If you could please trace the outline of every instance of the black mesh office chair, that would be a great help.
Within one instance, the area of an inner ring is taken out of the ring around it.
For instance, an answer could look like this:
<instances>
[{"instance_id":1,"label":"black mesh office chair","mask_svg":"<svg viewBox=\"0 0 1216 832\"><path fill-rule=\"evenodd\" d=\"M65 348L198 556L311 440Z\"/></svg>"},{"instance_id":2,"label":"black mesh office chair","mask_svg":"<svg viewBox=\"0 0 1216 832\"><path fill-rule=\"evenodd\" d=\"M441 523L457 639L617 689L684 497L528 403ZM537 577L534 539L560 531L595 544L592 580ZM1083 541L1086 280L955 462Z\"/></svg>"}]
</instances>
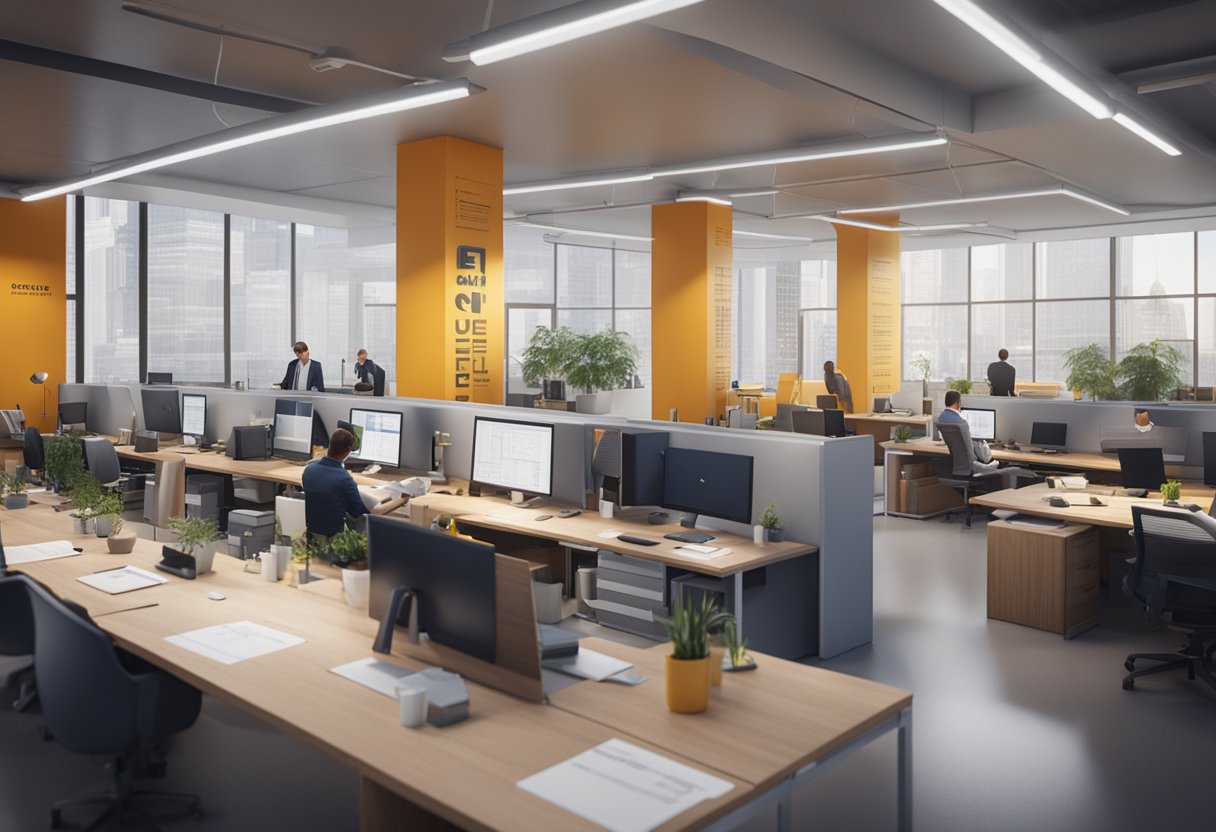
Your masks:
<instances>
[{"instance_id":1,"label":"black mesh office chair","mask_svg":"<svg viewBox=\"0 0 1216 832\"><path fill-rule=\"evenodd\" d=\"M1128 673L1123 680L1123 689L1132 691L1136 678L1176 669L1186 669L1189 679L1199 678L1216 691L1216 532L1216 519L1202 513L1137 505L1132 508L1136 556L1131 571L1123 580L1124 593L1144 610L1150 623L1163 622L1169 629L1187 634L1187 643L1176 653L1134 653L1127 656L1125 666ZM1159 664L1138 670L1134 667L1139 660L1151 660Z\"/></svg>"},{"instance_id":2,"label":"black mesh office chair","mask_svg":"<svg viewBox=\"0 0 1216 832\"><path fill-rule=\"evenodd\" d=\"M0 540L0 655L11 656L34 656L34 623L23 579L6 575L2 540ZM18 685L18 697L13 703L14 710L23 711L36 696L32 661L28 666L22 667L8 677L8 684Z\"/></svg>"},{"instance_id":3,"label":"black mesh office chair","mask_svg":"<svg viewBox=\"0 0 1216 832\"><path fill-rule=\"evenodd\" d=\"M385 395L386 377L386 371L381 367L377 365L373 374L374 392L374 396L381 397Z\"/></svg>"},{"instance_id":4,"label":"black mesh office chair","mask_svg":"<svg viewBox=\"0 0 1216 832\"><path fill-rule=\"evenodd\" d=\"M42 436L37 427L31 426L25 429L23 443L23 462L26 468L35 471L42 472L45 465L45 454Z\"/></svg>"},{"instance_id":5,"label":"black mesh office chair","mask_svg":"<svg viewBox=\"0 0 1216 832\"><path fill-rule=\"evenodd\" d=\"M996 469L979 473L974 472L973 465L976 459L968 424L964 422L938 422L934 424L950 452L949 458L939 463L938 479L940 483L962 491L966 516L965 526L971 527L973 510L970 500L974 494L998 490L1001 484L1002 473Z\"/></svg>"},{"instance_id":6,"label":"black mesh office chair","mask_svg":"<svg viewBox=\"0 0 1216 832\"><path fill-rule=\"evenodd\" d=\"M87 469L102 485L114 485L122 480L119 460L114 447L109 440L103 437L87 437L82 440L82 445Z\"/></svg>"},{"instance_id":7,"label":"black mesh office chair","mask_svg":"<svg viewBox=\"0 0 1216 832\"><path fill-rule=\"evenodd\" d=\"M189 812L202 816L198 795L134 790L135 776L158 771L153 757L156 746L171 735L192 726L199 714L201 699L199 691L172 676L150 668L128 669L124 664L141 664L137 658L121 657L108 637L90 621L23 576L14 577L25 584L35 623L35 672L42 712L51 733L62 746L76 753L110 756L115 788L104 796L56 802L51 809L51 826L60 827L64 810L77 806L102 805L105 811L87 829L96 829L111 815L137 815L146 825L154 825L138 803L160 801L184 804Z\"/></svg>"}]
</instances>

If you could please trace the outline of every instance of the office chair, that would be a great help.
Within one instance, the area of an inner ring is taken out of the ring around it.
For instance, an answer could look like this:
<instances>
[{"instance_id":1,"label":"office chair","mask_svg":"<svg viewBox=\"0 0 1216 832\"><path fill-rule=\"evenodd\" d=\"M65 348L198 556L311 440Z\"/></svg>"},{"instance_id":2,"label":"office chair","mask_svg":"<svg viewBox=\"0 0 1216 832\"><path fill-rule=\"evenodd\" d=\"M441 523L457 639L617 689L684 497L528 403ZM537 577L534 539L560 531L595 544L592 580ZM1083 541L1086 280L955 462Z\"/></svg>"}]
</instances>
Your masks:
<instances>
[{"instance_id":1,"label":"office chair","mask_svg":"<svg viewBox=\"0 0 1216 832\"><path fill-rule=\"evenodd\" d=\"M967 515L965 525L971 527L973 510L970 499L973 494L998 490L993 486L1000 485L1001 472L995 469L978 473L974 472L973 465L976 459L968 424L964 422L938 422L934 424L950 452L950 458L939 463L938 479L940 483L961 490Z\"/></svg>"},{"instance_id":2,"label":"office chair","mask_svg":"<svg viewBox=\"0 0 1216 832\"><path fill-rule=\"evenodd\" d=\"M198 795L134 790L135 776L160 773L164 763L154 760L155 747L170 736L192 726L198 716L202 699L199 691L170 675L154 669L129 670L123 665L140 663L129 655L125 663L108 637L90 621L23 576L17 576L25 585L35 621L35 672L43 716L52 735L64 748L77 753L113 757L114 790L104 796L60 801L51 808L51 827L61 827L63 811L77 806L100 805L106 809L88 828L95 829L111 816L133 814L150 825L152 821L137 801L168 801L185 804L191 813L202 817Z\"/></svg>"},{"instance_id":3,"label":"office chair","mask_svg":"<svg viewBox=\"0 0 1216 832\"><path fill-rule=\"evenodd\" d=\"M386 377L386 371L377 365L374 371L373 377L374 389L373 396L381 397L385 395Z\"/></svg>"},{"instance_id":4,"label":"office chair","mask_svg":"<svg viewBox=\"0 0 1216 832\"><path fill-rule=\"evenodd\" d=\"M85 437L82 442L87 471L103 485L115 485L122 479L118 457L113 445L105 437Z\"/></svg>"},{"instance_id":5,"label":"office chair","mask_svg":"<svg viewBox=\"0 0 1216 832\"><path fill-rule=\"evenodd\" d=\"M1128 672L1122 682L1123 690L1133 690L1136 678L1176 669L1186 669L1190 680L1200 677L1211 689L1216 690L1216 551L1216 519L1202 513L1135 505L1132 510L1136 556L1131 571L1123 580L1123 592L1145 611L1150 623L1159 621L1172 630L1187 634L1187 643L1176 653L1131 653L1123 664ZM1134 669L1138 660L1149 660L1160 663L1140 670Z\"/></svg>"},{"instance_id":6,"label":"office chair","mask_svg":"<svg viewBox=\"0 0 1216 832\"><path fill-rule=\"evenodd\" d=\"M45 465L45 454L42 436L37 427L31 426L24 431L23 448L23 463L28 470L41 472Z\"/></svg>"},{"instance_id":7,"label":"office chair","mask_svg":"<svg viewBox=\"0 0 1216 832\"><path fill-rule=\"evenodd\" d=\"M15 575L7 576L0 567L0 655L11 656L34 656L34 622L23 578ZM36 698L32 660L29 665L20 668L9 676L8 682L18 684L18 697L13 703L14 710L21 712ZM2 564L3 545L0 541L0 564Z\"/></svg>"},{"instance_id":8,"label":"office chair","mask_svg":"<svg viewBox=\"0 0 1216 832\"><path fill-rule=\"evenodd\" d=\"M305 500L282 496L276 496L275 504L276 518L279 524L282 536L292 540L306 530L306 523Z\"/></svg>"}]
</instances>

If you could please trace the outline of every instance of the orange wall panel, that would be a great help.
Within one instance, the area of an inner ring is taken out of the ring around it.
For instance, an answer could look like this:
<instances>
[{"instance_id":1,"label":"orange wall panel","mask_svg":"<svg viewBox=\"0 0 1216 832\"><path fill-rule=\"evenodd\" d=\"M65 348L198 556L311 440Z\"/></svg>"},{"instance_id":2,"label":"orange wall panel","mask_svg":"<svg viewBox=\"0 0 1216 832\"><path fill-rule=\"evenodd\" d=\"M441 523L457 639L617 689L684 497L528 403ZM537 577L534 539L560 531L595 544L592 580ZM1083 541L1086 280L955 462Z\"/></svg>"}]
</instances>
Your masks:
<instances>
[{"instance_id":1,"label":"orange wall panel","mask_svg":"<svg viewBox=\"0 0 1216 832\"><path fill-rule=\"evenodd\" d=\"M837 225L837 355L835 361L838 370L848 377L853 393L854 409L860 412L869 412L874 396L884 396L899 389L901 377L900 332L900 239L898 233ZM821 377L820 368L808 368L808 376L814 373Z\"/></svg>"}]
</instances>

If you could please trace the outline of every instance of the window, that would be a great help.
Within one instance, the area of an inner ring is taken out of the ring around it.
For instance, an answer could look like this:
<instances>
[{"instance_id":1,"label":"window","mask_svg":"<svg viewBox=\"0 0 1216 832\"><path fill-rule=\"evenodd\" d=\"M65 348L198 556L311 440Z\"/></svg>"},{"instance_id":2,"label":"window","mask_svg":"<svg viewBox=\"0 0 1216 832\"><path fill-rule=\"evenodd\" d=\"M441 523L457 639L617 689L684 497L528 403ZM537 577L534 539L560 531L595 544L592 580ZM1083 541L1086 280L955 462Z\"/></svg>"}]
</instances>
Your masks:
<instances>
[{"instance_id":1,"label":"window","mask_svg":"<svg viewBox=\"0 0 1216 832\"><path fill-rule=\"evenodd\" d=\"M966 249L952 249L902 252L901 257L901 276L903 303L943 303L966 302L968 298L968 255Z\"/></svg>"},{"instance_id":2,"label":"window","mask_svg":"<svg viewBox=\"0 0 1216 832\"><path fill-rule=\"evenodd\" d=\"M967 376L968 306L962 304L938 306L905 306L903 312L903 379L917 379L921 377L919 372L913 369L912 362L919 354L927 355L931 363L931 379L963 378Z\"/></svg>"},{"instance_id":3,"label":"window","mask_svg":"<svg viewBox=\"0 0 1216 832\"><path fill-rule=\"evenodd\" d=\"M1198 261L1197 265L1198 283L1198 293L1203 294L1216 293L1216 231L1202 231L1197 234Z\"/></svg>"},{"instance_id":4,"label":"window","mask_svg":"<svg viewBox=\"0 0 1216 832\"><path fill-rule=\"evenodd\" d=\"M84 382L112 383L137 381L139 371L139 203L90 197L84 200L85 274L84 345Z\"/></svg>"},{"instance_id":5,"label":"window","mask_svg":"<svg viewBox=\"0 0 1216 832\"><path fill-rule=\"evenodd\" d=\"M224 214L214 212L150 204L147 219L148 255L147 367L150 371L172 372L175 382L221 382L225 381L224 304Z\"/></svg>"},{"instance_id":6,"label":"window","mask_svg":"<svg viewBox=\"0 0 1216 832\"><path fill-rule=\"evenodd\" d=\"M554 246L543 239L544 232L534 229L506 225L504 229L504 296L507 304L523 303L530 304L554 304Z\"/></svg>"},{"instance_id":7,"label":"window","mask_svg":"<svg viewBox=\"0 0 1216 832\"><path fill-rule=\"evenodd\" d=\"M233 380L244 381L249 389L264 389L282 380L291 339L290 317L291 301L291 230L288 222L232 216L230 220L230 261L231 375Z\"/></svg>"},{"instance_id":8,"label":"window","mask_svg":"<svg viewBox=\"0 0 1216 832\"><path fill-rule=\"evenodd\" d=\"M971 247L971 302L1025 300L1032 298L1033 244L1000 244Z\"/></svg>"},{"instance_id":9,"label":"window","mask_svg":"<svg viewBox=\"0 0 1216 832\"><path fill-rule=\"evenodd\" d=\"M1036 245L1036 297L1040 299L1099 297L1108 297L1110 292L1110 238L1042 243Z\"/></svg>"},{"instance_id":10,"label":"window","mask_svg":"<svg viewBox=\"0 0 1216 832\"><path fill-rule=\"evenodd\" d=\"M1195 241L1192 233L1179 233L1116 238L1117 259L1116 288L1117 295L1142 297L1166 295L1193 294L1195 285Z\"/></svg>"},{"instance_id":11,"label":"window","mask_svg":"<svg viewBox=\"0 0 1216 832\"><path fill-rule=\"evenodd\" d=\"M613 302L612 274L613 264L613 250L567 245L556 245L557 303L559 308L581 307L611 309Z\"/></svg>"},{"instance_id":12,"label":"window","mask_svg":"<svg viewBox=\"0 0 1216 832\"><path fill-rule=\"evenodd\" d=\"M1198 302L1197 361L1197 384L1201 386L1216 386L1216 297L1202 297Z\"/></svg>"},{"instance_id":13,"label":"window","mask_svg":"<svg viewBox=\"0 0 1216 832\"><path fill-rule=\"evenodd\" d=\"M736 291L734 301L734 322L736 337L733 376L743 383L762 383L766 388L775 389L779 373L799 370L800 295L802 286L802 265L800 261L787 261L745 266L736 270Z\"/></svg>"},{"instance_id":14,"label":"window","mask_svg":"<svg viewBox=\"0 0 1216 832\"><path fill-rule=\"evenodd\" d=\"M1108 299L1079 301L1037 303L1035 311L1035 380L1063 382L1067 375L1064 366L1063 354L1070 349L1096 343L1105 351L1109 351L1110 335L1110 308Z\"/></svg>"},{"instance_id":15,"label":"window","mask_svg":"<svg viewBox=\"0 0 1216 832\"><path fill-rule=\"evenodd\" d=\"M998 360L998 351L1003 348L1009 351L1009 363L1014 366L1020 380L1029 380L1033 378L1034 345L1033 340L1033 309L1031 303L991 303L972 305L971 310L971 370L969 378L975 380L986 380L988 364Z\"/></svg>"},{"instance_id":16,"label":"window","mask_svg":"<svg viewBox=\"0 0 1216 832\"><path fill-rule=\"evenodd\" d=\"M69 383L78 381L77 375L76 354L77 335L76 328L77 296L76 269L76 197L69 197L66 202L65 288L66 319L65 323L66 343L66 363L64 381Z\"/></svg>"}]
</instances>

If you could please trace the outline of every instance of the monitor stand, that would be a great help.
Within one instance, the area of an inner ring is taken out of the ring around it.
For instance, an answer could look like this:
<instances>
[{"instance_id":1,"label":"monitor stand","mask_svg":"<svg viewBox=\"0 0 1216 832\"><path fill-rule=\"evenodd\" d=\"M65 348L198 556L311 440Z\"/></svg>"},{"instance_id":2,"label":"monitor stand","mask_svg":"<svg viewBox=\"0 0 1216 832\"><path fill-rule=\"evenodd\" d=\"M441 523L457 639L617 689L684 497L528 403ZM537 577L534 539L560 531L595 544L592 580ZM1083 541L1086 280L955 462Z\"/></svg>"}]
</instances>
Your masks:
<instances>
[{"instance_id":1,"label":"monitor stand","mask_svg":"<svg viewBox=\"0 0 1216 832\"><path fill-rule=\"evenodd\" d=\"M528 508L539 506L544 503L544 498L537 496L525 498L525 492L513 490L509 492L510 496L510 504L515 507Z\"/></svg>"}]
</instances>

